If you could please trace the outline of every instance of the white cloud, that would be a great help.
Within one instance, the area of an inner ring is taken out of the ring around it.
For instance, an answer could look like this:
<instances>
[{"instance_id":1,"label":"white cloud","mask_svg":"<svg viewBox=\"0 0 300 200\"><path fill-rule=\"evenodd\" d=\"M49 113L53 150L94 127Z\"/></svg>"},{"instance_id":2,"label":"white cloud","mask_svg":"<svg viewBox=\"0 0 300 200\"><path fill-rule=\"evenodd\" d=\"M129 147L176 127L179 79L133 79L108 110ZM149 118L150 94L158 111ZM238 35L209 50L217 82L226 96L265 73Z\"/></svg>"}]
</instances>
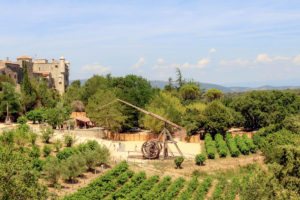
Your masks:
<instances>
[{"instance_id":1,"label":"white cloud","mask_svg":"<svg viewBox=\"0 0 300 200\"><path fill-rule=\"evenodd\" d=\"M211 48L209 51L209 53L215 53L216 51L216 49L215 48Z\"/></svg>"},{"instance_id":2,"label":"white cloud","mask_svg":"<svg viewBox=\"0 0 300 200\"><path fill-rule=\"evenodd\" d=\"M247 60L244 60L240 58L236 58L238 59L228 61L222 60L218 63L221 65L226 66L232 66L236 65L241 66L246 66L250 64L251 63Z\"/></svg>"},{"instance_id":3,"label":"white cloud","mask_svg":"<svg viewBox=\"0 0 300 200\"><path fill-rule=\"evenodd\" d=\"M157 59L157 60L155 64L152 68L153 69L164 69L175 68L180 66L179 64L173 63L168 62L161 58Z\"/></svg>"},{"instance_id":4,"label":"white cloud","mask_svg":"<svg viewBox=\"0 0 300 200\"><path fill-rule=\"evenodd\" d=\"M269 63L273 61L267 54L259 54L256 59L255 62L256 63Z\"/></svg>"},{"instance_id":5,"label":"white cloud","mask_svg":"<svg viewBox=\"0 0 300 200\"><path fill-rule=\"evenodd\" d=\"M81 69L84 71L93 71L99 73L103 73L111 70L112 67L111 66L107 66L107 67L101 65L97 63L95 63L91 65L86 65Z\"/></svg>"},{"instance_id":6,"label":"white cloud","mask_svg":"<svg viewBox=\"0 0 300 200\"><path fill-rule=\"evenodd\" d=\"M300 65L300 54L298 55L293 59L293 63L296 65Z\"/></svg>"},{"instance_id":7,"label":"white cloud","mask_svg":"<svg viewBox=\"0 0 300 200\"><path fill-rule=\"evenodd\" d=\"M274 56L274 61L287 61L291 59L290 57L280 56L276 56L275 58Z\"/></svg>"},{"instance_id":8,"label":"white cloud","mask_svg":"<svg viewBox=\"0 0 300 200\"><path fill-rule=\"evenodd\" d=\"M188 62L184 63L182 66L182 68L192 68L190 69L199 68L203 68L211 61L210 58L205 58L197 62L197 65L192 65Z\"/></svg>"},{"instance_id":9,"label":"white cloud","mask_svg":"<svg viewBox=\"0 0 300 200\"><path fill-rule=\"evenodd\" d=\"M139 68L142 66L146 64L146 62L144 58L145 57L140 57L142 58L138 58L140 59L136 62L138 63L136 63L133 65L132 65L131 69L136 69L134 70L143 71Z\"/></svg>"}]
</instances>

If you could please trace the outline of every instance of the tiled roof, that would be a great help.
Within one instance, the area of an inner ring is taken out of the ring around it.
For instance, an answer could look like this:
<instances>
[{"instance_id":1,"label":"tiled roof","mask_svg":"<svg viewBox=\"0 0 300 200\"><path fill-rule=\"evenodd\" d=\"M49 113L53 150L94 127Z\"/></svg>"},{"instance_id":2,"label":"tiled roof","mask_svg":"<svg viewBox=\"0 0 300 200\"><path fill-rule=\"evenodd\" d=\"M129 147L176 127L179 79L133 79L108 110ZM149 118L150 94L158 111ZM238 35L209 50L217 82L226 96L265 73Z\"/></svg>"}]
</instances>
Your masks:
<instances>
[{"instance_id":1,"label":"tiled roof","mask_svg":"<svg viewBox=\"0 0 300 200\"><path fill-rule=\"evenodd\" d=\"M32 58L26 55L24 55L17 58L18 59L32 59Z\"/></svg>"}]
</instances>

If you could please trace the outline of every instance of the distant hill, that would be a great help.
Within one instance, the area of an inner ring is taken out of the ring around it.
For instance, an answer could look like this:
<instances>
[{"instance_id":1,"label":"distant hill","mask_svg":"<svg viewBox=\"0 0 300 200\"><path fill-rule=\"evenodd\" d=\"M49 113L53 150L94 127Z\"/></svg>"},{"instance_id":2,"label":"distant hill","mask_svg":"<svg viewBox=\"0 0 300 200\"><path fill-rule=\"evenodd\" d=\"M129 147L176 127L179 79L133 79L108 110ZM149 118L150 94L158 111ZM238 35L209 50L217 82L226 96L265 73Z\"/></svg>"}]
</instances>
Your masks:
<instances>
[{"instance_id":1,"label":"distant hill","mask_svg":"<svg viewBox=\"0 0 300 200\"><path fill-rule=\"evenodd\" d=\"M201 83L200 81L200 87L205 89L206 90L214 88L220 90L225 93L242 92L250 91L255 90L272 90L279 89L277 90L295 89L300 89L300 86L271 86L267 85L254 88L248 87L226 87L221 85L208 83ZM160 81L154 80L156 81L150 81L152 87L157 87L162 89L169 83L166 81ZM177 85L175 84L174 84L175 86Z\"/></svg>"},{"instance_id":2,"label":"distant hill","mask_svg":"<svg viewBox=\"0 0 300 200\"><path fill-rule=\"evenodd\" d=\"M257 90L272 90L279 89L277 90L296 89L300 89L300 86L271 86L267 85L254 88L248 87L226 87L221 85L208 83L204 83L200 82L200 87L206 90L214 88L220 90L224 93L244 92L248 91ZM150 83L152 86L153 87L157 87L161 89L162 89L169 83L166 81L153 80L155 81L150 81ZM82 80L81 81L82 86L86 81L86 79ZM178 84L174 84L175 86Z\"/></svg>"}]
</instances>

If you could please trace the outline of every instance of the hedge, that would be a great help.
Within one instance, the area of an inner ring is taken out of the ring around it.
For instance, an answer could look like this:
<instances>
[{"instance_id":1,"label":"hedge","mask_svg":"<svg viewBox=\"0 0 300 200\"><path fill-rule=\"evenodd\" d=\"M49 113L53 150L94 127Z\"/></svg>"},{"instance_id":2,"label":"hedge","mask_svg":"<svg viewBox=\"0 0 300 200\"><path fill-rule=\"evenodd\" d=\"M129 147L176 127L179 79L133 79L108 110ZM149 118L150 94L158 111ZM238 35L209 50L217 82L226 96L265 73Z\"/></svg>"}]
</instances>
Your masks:
<instances>
[{"instance_id":1,"label":"hedge","mask_svg":"<svg viewBox=\"0 0 300 200\"><path fill-rule=\"evenodd\" d=\"M220 134L216 134L215 139L217 151L220 157L226 157L227 155L227 146L224 140L222 135Z\"/></svg>"},{"instance_id":2,"label":"hedge","mask_svg":"<svg viewBox=\"0 0 300 200\"><path fill-rule=\"evenodd\" d=\"M244 142L248 147L251 152L254 153L256 152L257 148L257 147L250 138L249 138L245 135L243 135L242 138Z\"/></svg>"},{"instance_id":3,"label":"hedge","mask_svg":"<svg viewBox=\"0 0 300 200\"><path fill-rule=\"evenodd\" d=\"M210 159L214 159L215 157L215 146L213 141L211 135L207 133L205 136L205 146L208 158Z\"/></svg>"},{"instance_id":4,"label":"hedge","mask_svg":"<svg viewBox=\"0 0 300 200\"><path fill-rule=\"evenodd\" d=\"M233 138L231 134L226 134L226 135L225 139L229 150L232 157L238 157L240 153L238 148L236 144L234 139Z\"/></svg>"},{"instance_id":5,"label":"hedge","mask_svg":"<svg viewBox=\"0 0 300 200\"><path fill-rule=\"evenodd\" d=\"M236 135L234 139L241 153L245 155L249 155L250 150L248 146L247 146L242 138L243 137L241 137L238 135Z\"/></svg>"}]
</instances>

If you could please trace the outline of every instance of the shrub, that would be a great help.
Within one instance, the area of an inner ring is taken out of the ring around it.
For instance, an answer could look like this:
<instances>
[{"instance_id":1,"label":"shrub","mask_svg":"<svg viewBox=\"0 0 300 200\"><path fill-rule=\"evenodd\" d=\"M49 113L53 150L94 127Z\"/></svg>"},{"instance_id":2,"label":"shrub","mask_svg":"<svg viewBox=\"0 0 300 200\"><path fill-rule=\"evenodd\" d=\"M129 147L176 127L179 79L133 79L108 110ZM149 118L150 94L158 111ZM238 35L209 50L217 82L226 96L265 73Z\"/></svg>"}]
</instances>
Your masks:
<instances>
[{"instance_id":1,"label":"shrub","mask_svg":"<svg viewBox=\"0 0 300 200\"><path fill-rule=\"evenodd\" d=\"M220 134L216 134L215 139L217 150L221 158L222 157L226 157L227 155L227 146L224 140L222 135Z\"/></svg>"},{"instance_id":2,"label":"shrub","mask_svg":"<svg viewBox=\"0 0 300 200\"><path fill-rule=\"evenodd\" d=\"M74 136L66 135L64 135L64 140L66 147L70 147L74 144L76 139L75 138Z\"/></svg>"},{"instance_id":3,"label":"shrub","mask_svg":"<svg viewBox=\"0 0 300 200\"><path fill-rule=\"evenodd\" d=\"M84 154L82 154L86 162L86 165L89 171L90 171L95 167L99 160L100 155L101 156L98 152L90 150L87 150L82 153Z\"/></svg>"},{"instance_id":4,"label":"shrub","mask_svg":"<svg viewBox=\"0 0 300 200\"><path fill-rule=\"evenodd\" d=\"M207 193L212 184L212 180L211 178L207 178L205 179L200 183L198 188L196 189L195 194L193 199L196 200L204 200L205 196Z\"/></svg>"},{"instance_id":5,"label":"shrub","mask_svg":"<svg viewBox=\"0 0 300 200\"><path fill-rule=\"evenodd\" d=\"M59 161L56 157L52 157L50 156L45 163L43 168L43 172L45 175L45 179L50 182L51 185L53 186L58 183L58 181L61 176L62 172L61 163Z\"/></svg>"},{"instance_id":6,"label":"shrub","mask_svg":"<svg viewBox=\"0 0 300 200\"><path fill-rule=\"evenodd\" d=\"M205 136L205 146L208 158L210 159L214 159L215 157L215 148L211 135L207 133Z\"/></svg>"},{"instance_id":7,"label":"shrub","mask_svg":"<svg viewBox=\"0 0 300 200\"><path fill-rule=\"evenodd\" d=\"M33 149L29 152L29 156L33 158L38 158L42 155L41 154L39 146L35 145L31 148Z\"/></svg>"},{"instance_id":8,"label":"shrub","mask_svg":"<svg viewBox=\"0 0 300 200\"><path fill-rule=\"evenodd\" d=\"M49 143L51 138L54 134L54 130L50 127L45 127L47 128L43 128L41 132L42 132L42 138L45 143Z\"/></svg>"},{"instance_id":9,"label":"shrub","mask_svg":"<svg viewBox=\"0 0 300 200\"><path fill-rule=\"evenodd\" d=\"M250 151L250 152L255 153L257 149L257 148L254 144L252 140L245 135L243 135L242 138L244 142L247 146Z\"/></svg>"},{"instance_id":10,"label":"shrub","mask_svg":"<svg viewBox=\"0 0 300 200\"><path fill-rule=\"evenodd\" d=\"M179 168L181 169L182 167L181 166L184 160L185 159L181 156L177 157L174 161L175 165L176 165L176 169Z\"/></svg>"},{"instance_id":11,"label":"shrub","mask_svg":"<svg viewBox=\"0 0 300 200\"><path fill-rule=\"evenodd\" d=\"M225 139L229 150L232 157L238 157L240 153L238 148L237 147L237 146L234 139L233 138L231 134L226 134L226 135Z\"/></svg>"},{"instance_id":12,"label":"shrub","mask_svg":"<svg viewBox=\"0 0 300 200\"><path fill-rule=\"evenodd\" d=\"M62 162L62 175L63 179L68 180L66 181L74 182L74 179L80 175L85 168L85 163L86 165L84 158L82 157L78 154L74 154Z\"/></svg>"},{"instance_id":13,"label":"shrub","mask_svg":"<svg viewBox=\"0 0 300 200\"><path fill-rule=\"evenodd\" d=\"M32 162L32 168L40 172L41 170L42 172L43 168L44 163L41 159L35 158Z\"/></svg>"},{"instance_id":14,"label":"shrub","mask_svg":"<svg viewBox=\"0 0 300 200\"><path fill-rule=\"evenodd\" d=\"M31 131L30 133L29 131L29 138L32 145L35 145L36 141L36 140L38 136L36 133Z\"/></svg>"},{"instance_id":15,"label":"shrub","mask_svg":"<svg viewBox=\"0 0 300 200\"><path fill-rule=\"evenodd\" d=\"M187 187L181 192L179 197L178 200L187 200L191 198L193 194L193 193L196 189L198 185L198 181L197 177L193 177L187 185Z\"/></svg>"},{"instance_id":16,"label":"shrub","mask_svg":"<svg viewBox=\"0 0 300 200\"><path fill-rule=\"evenodd\" d=\"M175 199L178 194L182 188L183 188L185 183L185 179L181 177L179 178L178 178L172 183L168 189L159 199L159 200L170 199Z\"/></svg>"},{"instance_id":17,"label":"shrub","mask_svg":"<svg viewBox=\"0 0 300 200\"><path fill-rule=\"evenodd\" d=\"M18 117L17 122L20 124L26 124L27 122L27 118L25 117Z\"/></svg>"},{"instance_id":18,"label":"shrub","mask_svg":"<svg viewBox=\"0 0 300 200\"><path fill-rule=\"evenodd\" d=\"M0 140L3 145L12 146L14 145L15 140L14 135L14 131L12 130L8 131L3 131L2 135L0 135Z\"/></svg>"},{"instance_id":19,"label":"shrub","mask_svg":"<svg viewBox=\"0 0 300 200\"><path fill-rule=\"evenodd\" d=\"M68 147L64 149L63 150L58 152L56 155L56 157L60 160L64 160L75 154L77 154L80 152L74 147Z\"/></svg>"},{"instance_id":20,"label":"shrub","mask_svg":"<svg viewBox=\"0 0 300 200\"><path fill-rule=\"evenodd\" d=\"M24 130L15 129L17 130L13 130L14 132L15 143L20 146L24 146L28 141L29 137L29 135L27 131L22 131Z\"/></svg>"},{"instance_id":21,"label":"shrub","mask_svg":"<svg viewBox=\"0 0 300 200\"><path fill-rule=\"evenodd\" d=\"M238 147L242 154L247 155L249 155L250 150L249 150L248 146L244 143L243 139L238 135L236 135L234 139Z\"/></svg>"},{"instance_id":22,"label":"shrub","mask_svg":"<svg viewBox=\"0 0 300 200\"><path fill-rule=\"evenodd\" d=\"M22 124L18 125L17 131L18 130L25 132L29 132L30 128L29 125L25 124Z\"/></svg>"},{"instance_id":23,"label":"shrub","mask_svg":"<svg viewBox=\"0 0 300 200\"><path fill-rule=\"evenodd\" d=\"M86 143L87 145L90 150L94 150L98 148L99 147L100 147L99 143L95 140L90 140Z\"/></svg>"},{"instance_id":24,"label":"shrub","mask_svg":"<svg viewBox=\"0 0 300 200\"><path fill-rule=\"evenodd\" d=\"M204 165L205 159L206 161L206 156L203 154L197 154L195 158L195 161L197 165Z\"/></svg>"},{"instance_id":25,"label":"shrub","mask_svg":"<svg viewBox=\"0 0 300 200\"><path fill-rule=\"evenodd\" d=\"M43 148L44 157L46 157L50 155L51 151L52 151L51 146L47 145L46 144Z\"/></svg>"},{"instance_id":26,"label":"shrub","mask_svg":"<svg viewBox=\"0 0 300 200\"><path fill-rule=\"evenodd\" d=\"M59 152L62 147L62 144L61 140L58 139L54 141L56 142L53 143L54 149L55 147L56 152Z\"/></svg>"}]
</instances>

